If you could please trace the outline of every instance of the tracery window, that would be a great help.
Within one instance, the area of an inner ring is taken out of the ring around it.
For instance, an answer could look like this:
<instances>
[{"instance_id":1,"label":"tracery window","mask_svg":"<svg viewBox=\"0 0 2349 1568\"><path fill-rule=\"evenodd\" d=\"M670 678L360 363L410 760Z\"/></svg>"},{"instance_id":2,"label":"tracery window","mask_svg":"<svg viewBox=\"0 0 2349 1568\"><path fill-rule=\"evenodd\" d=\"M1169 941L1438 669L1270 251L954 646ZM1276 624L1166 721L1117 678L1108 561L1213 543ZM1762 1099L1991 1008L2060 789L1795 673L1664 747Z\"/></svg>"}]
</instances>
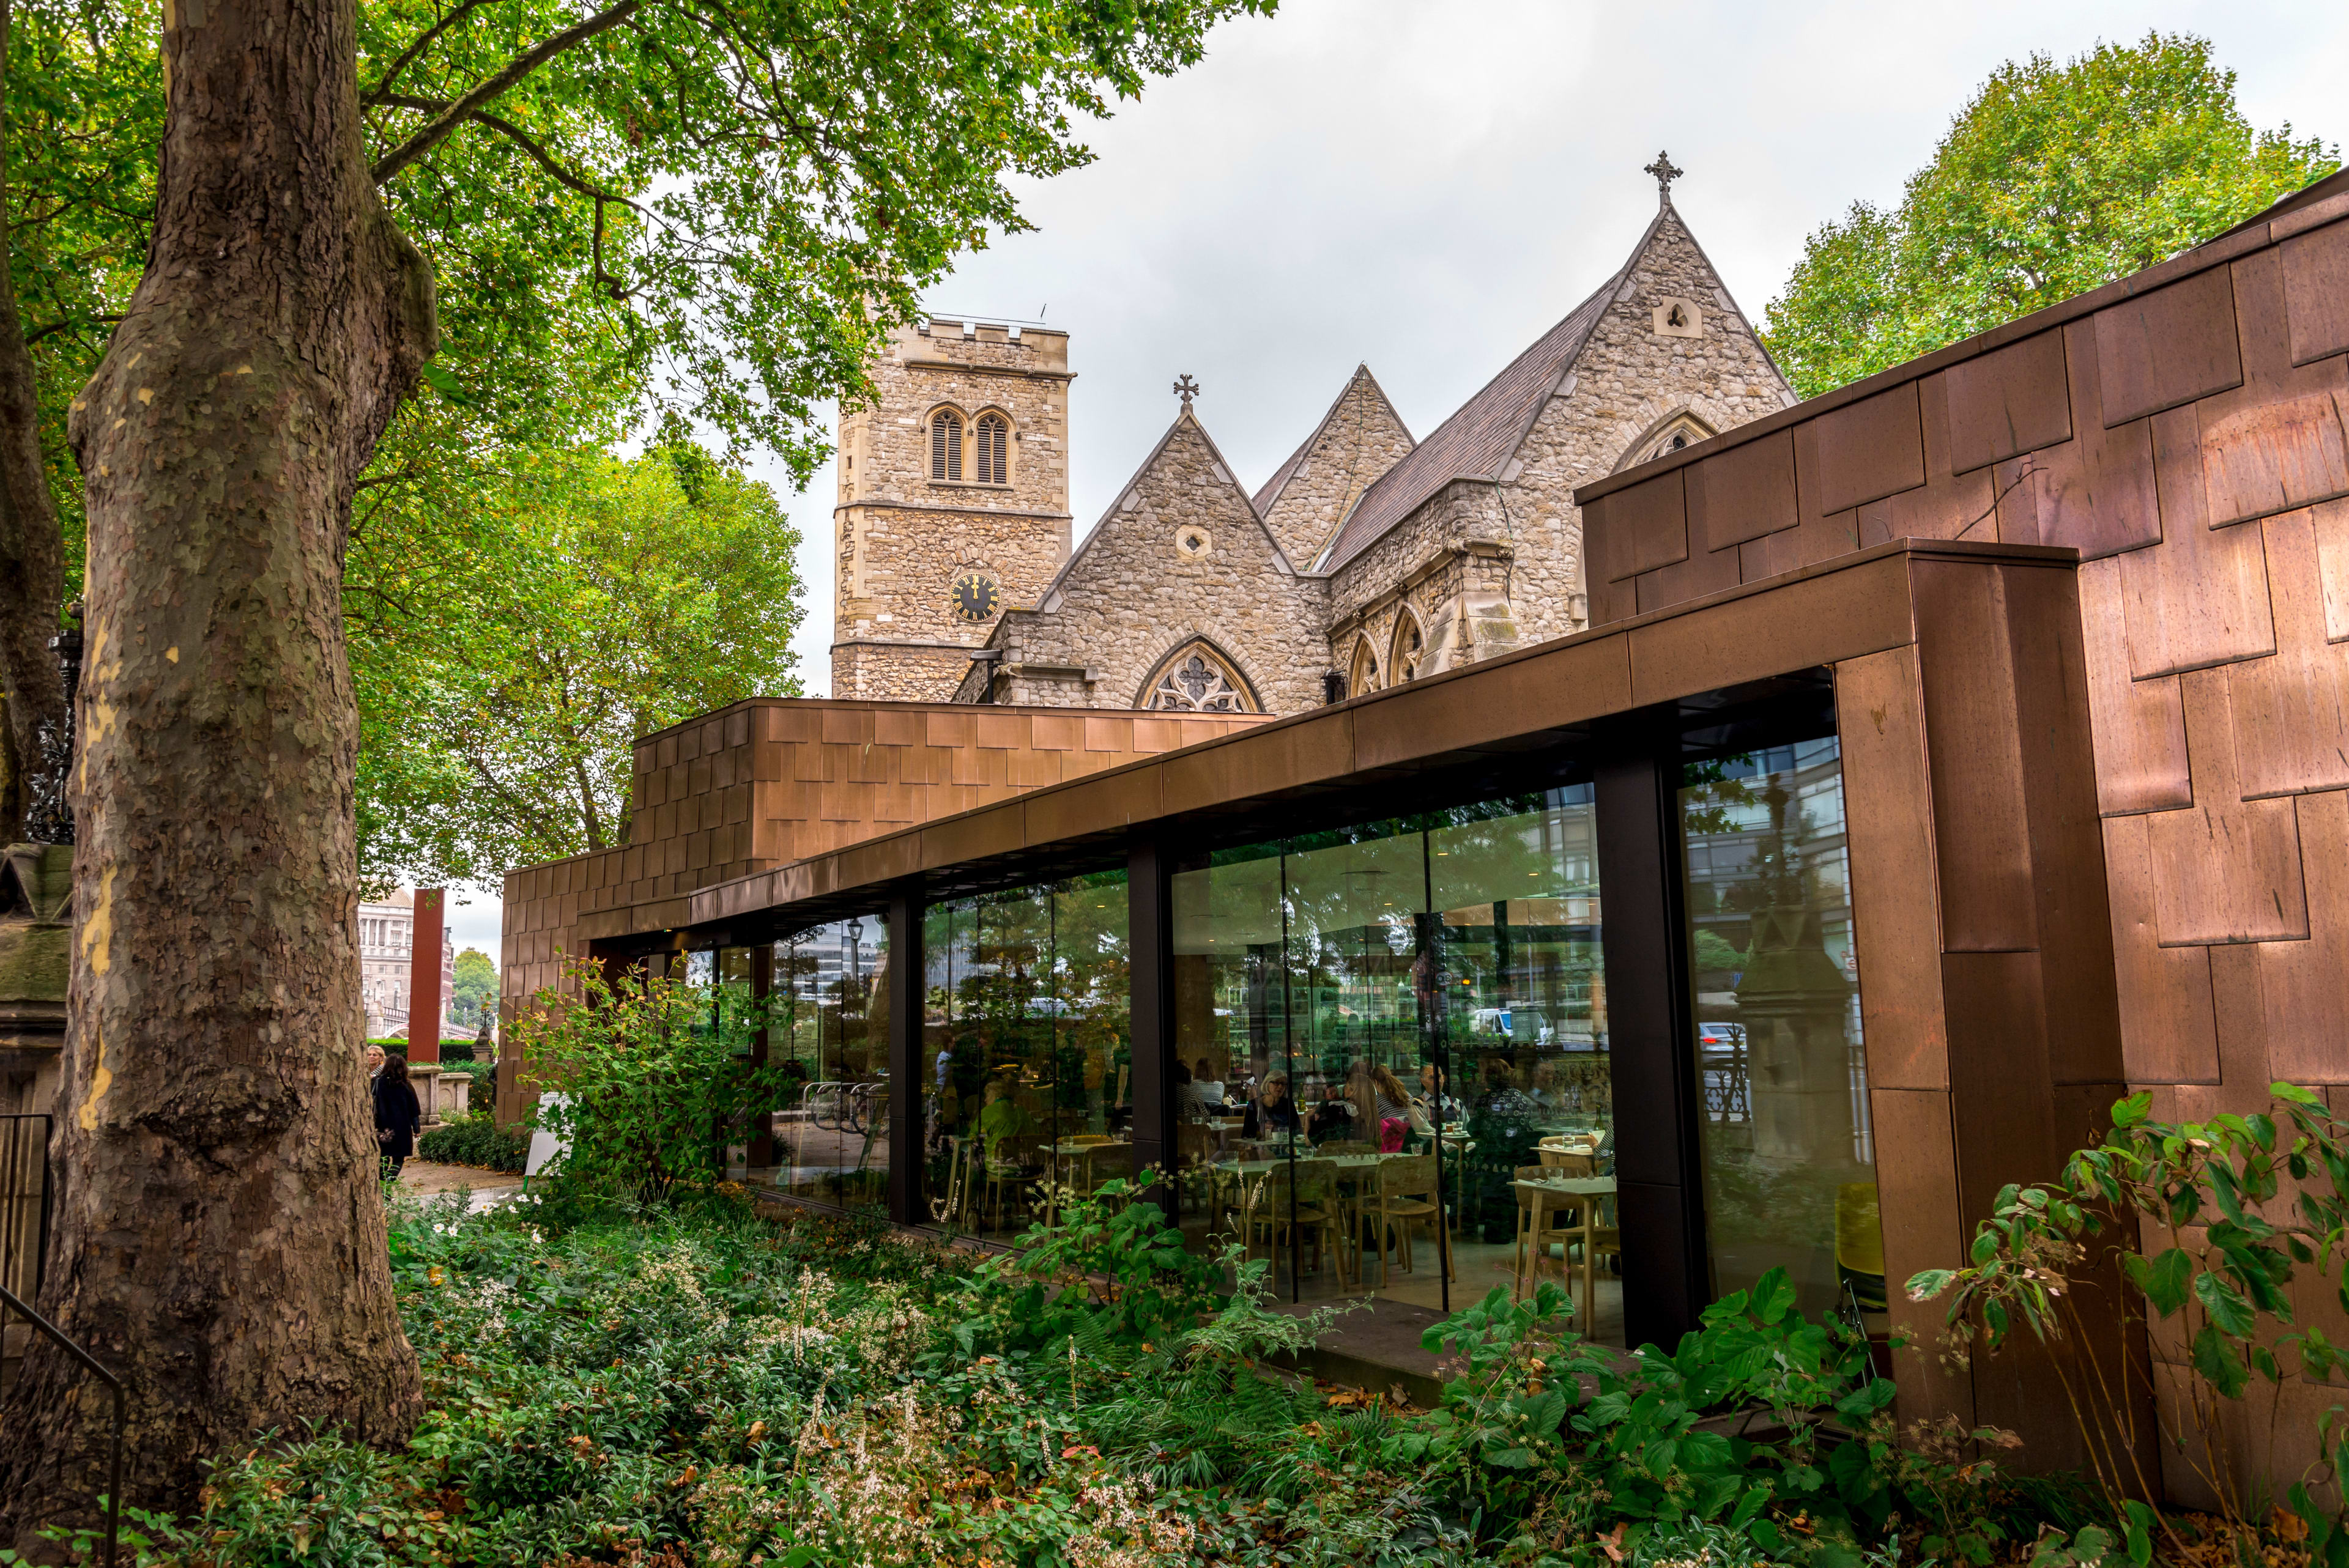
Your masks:
<instances>
[{"instance_id":1,"label":"tracery window","mask_svg":"<svg viewBox=\"0 0 2349 1568\"><path fill-rule=\"evenodd\" d=\"M1204 645L1195 643L1169 661L1149 688L1144 707L1153 711L1217 713L1241 713L1259 711L1243 681Z\"/></svg>"},{"instance_id":2,"label":"tracery window","mask_svg":"<svg viewBox=\"0 0 2349 1568\"><path fill-rule=\"evenodd\" d=\"M953 411L941 409L933 416L930 428L931 448L931 478L935 480L958 481L962 477L964 425L961 417Z\"/></svg>"},{"instance_id":3,"label":"tracery window","mask_svg":"<svg viewBox=\"0 0 2349 1568\"><path fill-rule=\"evenodd\" d=\"M1651 460L1687 448L1709 438L1715 432L1692 415L1684 414L1672 420L1647 450L1641 460Z\"/></svg>"},{"instance_id":4,"label":"tracery window","mask_svg":"<svg viewBox=\"0 0 2349 1568\"><path fill-rule=\"evenodd\" d=\"M1003 484L1008 482L1009 428L1008 420L999 414L988 413L978 418L974 430L974 480L980 483Z\"/></svg>"},{"instance_id":5,"label":"tracery window","mask_svg":"<svg viewBox=\"0 0 2349 1568\"><path fill-rule=\"evenodd\" d=\"M1350 696L1361 696L1378 689L1379 673L1376 660L1368 638L1359 638L1352 661L1348 690Z\"/></svg>"},{"instance_id":6,"label":"tracery window","mask_svg":"<svg viewBox=\"0 0 2349 1568\"><path fill-rule=\"evenodd\" d=\"M1393 654L1389 663L1392 684L1398 686L1415 678L1419 672L1424 650L1422 632L1416 619L1406 612L1399 623L1395 635Z\"/></svg>"}]
</instances>

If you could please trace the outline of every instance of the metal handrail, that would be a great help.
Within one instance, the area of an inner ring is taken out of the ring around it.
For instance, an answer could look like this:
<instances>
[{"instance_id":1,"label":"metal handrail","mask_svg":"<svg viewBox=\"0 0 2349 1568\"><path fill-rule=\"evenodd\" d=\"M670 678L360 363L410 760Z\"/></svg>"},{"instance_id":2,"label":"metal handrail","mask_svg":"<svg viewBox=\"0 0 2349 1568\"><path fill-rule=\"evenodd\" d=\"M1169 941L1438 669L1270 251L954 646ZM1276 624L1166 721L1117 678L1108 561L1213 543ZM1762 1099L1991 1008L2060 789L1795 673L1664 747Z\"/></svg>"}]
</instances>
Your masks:
<instances>
[{"instance_id":1,"label":"metal handrail","mask_svg":"<svg viewBox=\"0 0 2349 1568\"><path fill-rule=\"evenodd\" d=\"M110 1388L114 1406L105 1557L106 1568L116 1568L122 1488L123 1443L127 1427L127 1400L122 1381L23 1300L0 1284L0 1301L23 1315L44 1334Z\"/></svg>"}]
</instances>

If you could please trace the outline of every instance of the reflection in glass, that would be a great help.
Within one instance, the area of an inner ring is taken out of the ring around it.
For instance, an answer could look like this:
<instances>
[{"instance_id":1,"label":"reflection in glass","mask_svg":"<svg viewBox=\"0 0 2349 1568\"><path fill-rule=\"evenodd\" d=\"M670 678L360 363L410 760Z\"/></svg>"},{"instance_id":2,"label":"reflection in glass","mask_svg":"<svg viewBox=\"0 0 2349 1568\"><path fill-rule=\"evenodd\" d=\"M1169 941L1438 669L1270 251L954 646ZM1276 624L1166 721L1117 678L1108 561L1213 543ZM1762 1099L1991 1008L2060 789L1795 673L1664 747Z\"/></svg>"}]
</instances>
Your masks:
<instances>
[{"instance_id":1,"label":"reflection in glass","mask_svg":"<svg viewBox=\"0 0 2349 1568\"><path fill-rule=\"evenodd\" d=\"M957 1229L998 1235L1019 1231L1049 1211L1052 1188L1091 1191L1112 1177L1132 1174L1130 981L1126 873L1115 872L930 906L925 913L926 997L923 1036L926 1196L933 1220Z\"/></svg>"},{"instance_id":2,"label":"reflection in glass","mask_svg":"<svg viewBox=\"0 0 2349 1568\"><path fill-rule=\"evenodd\" d=\"M1613 1137L1589 791L1583 786L1219 853L1173 878L1173 935L1181 1221L1187 1245L1211 1251L1236 1240L1271 1263L1276 1289L1293 1299L1360 1293L1448 1310L1454 1278L1472 1295L1542 1276L1572 1280L1587 1329L1619 1344L1622 1321L1612 1194Z\"/></svg>"},{"instance_id":3,"label":"reflection in glass","mask_svg":"<svg viewBox=\"0 0 2349 1568\"><path fill-rule=\"evenodd\" d=\"M1806 1310L1818 1312L1857 1302L1870 1312L1882 1305L1882 1260L1855 962L1839 749L1832 738L1686 766L1680 794L1702 1115L1701 1131L1714 1296L1745 1287L1774 1265L1786 1268Z\"/></svg>"},{"instance_id":4,"label":"reflection in glass","mask_svg":"<svg viewBox=\"0 0 2349 1568\"><path fill-rule=\"evenodd\" d=\"M779 1166L773 1182L796 1196L857 1208L885 1208L891 1106L887 1050L887 945L885 919L874 914L820 925L773 945L768 1054L799 1086L773 1118Z\"/></svg>"}]
</instances>

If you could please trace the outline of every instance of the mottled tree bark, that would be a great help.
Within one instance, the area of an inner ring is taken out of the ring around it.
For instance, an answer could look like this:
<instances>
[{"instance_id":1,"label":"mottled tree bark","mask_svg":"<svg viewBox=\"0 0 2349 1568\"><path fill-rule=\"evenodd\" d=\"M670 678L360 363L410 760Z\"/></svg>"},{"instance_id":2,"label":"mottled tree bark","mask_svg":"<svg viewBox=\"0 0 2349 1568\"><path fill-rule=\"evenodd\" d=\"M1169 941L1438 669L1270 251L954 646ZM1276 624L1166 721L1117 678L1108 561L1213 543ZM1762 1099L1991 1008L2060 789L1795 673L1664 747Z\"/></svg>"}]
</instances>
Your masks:
<instances>
[{"instance_id":1,"label":"mottled tree bark","mask_svg":"<svg viewBox=\"0 0 2349 1568\"><path fill-rule=\"evenodd\" d=\"M78 765L75 960L56 1159L64 1178L43 1297L48 1312L131 1387L130 1503L186 1511L208 1459L266 1429L330 1424L378 1441L403 1435L421 1407L416 1365L394 1312L360 1047L353 798L357 726L338 601L352 489L398 399L411 387L435 331L429 272L382 209L366 166L357 108L354 0L176 0L163 38L170 105L148 269L98 375L73 407L69 428L86 480L90 536ZM92 1519L104 1472L107 1402L99 1387L41 1346L0 1413L0 1537L26 1546L42 1519Z\"/></svg>"},{"instance_id":2,"label":"mottled tree bark","mask_svg":"<svg viewBox=\"0 0 2349 1568\"><path fill-rule=\"evenodd\" d=\"M36 379L7 265L7 195L5 139L0 139L0 696L5 696L6 724L0 731L0 844L22 841L27 800L26 776L42 765L41 734L44 725L63 730L66 711L63 686L49 642L56 634L64 584L60 529L41 453ZM4 81L13 6L0 0L0 81Z\"/></svg>"}]
</instances>

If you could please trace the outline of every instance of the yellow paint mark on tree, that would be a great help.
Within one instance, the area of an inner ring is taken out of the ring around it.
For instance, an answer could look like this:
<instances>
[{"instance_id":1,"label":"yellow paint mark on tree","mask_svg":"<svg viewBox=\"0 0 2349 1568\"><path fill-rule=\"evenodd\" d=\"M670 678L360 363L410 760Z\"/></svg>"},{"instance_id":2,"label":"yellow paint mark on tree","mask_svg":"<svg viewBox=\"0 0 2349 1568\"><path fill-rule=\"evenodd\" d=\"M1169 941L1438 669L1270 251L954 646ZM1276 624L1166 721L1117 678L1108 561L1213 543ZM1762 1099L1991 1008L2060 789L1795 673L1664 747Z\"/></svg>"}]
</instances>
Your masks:
<instances>
[{"instance_id":1,"label":"yellow paint mark on tree","mask_svg":"<svg viewBox=\"0 0 2349 1568\"><path fill-rule=\"evenodd\" d=\"M180 656L179 649L175 645L166 649L165 656L168 662L175 665L179 662Z\"/></svg>"},{"instance_id":2,"label":"yellow paint mark on tree","mask_svg":"<svg viewBox=\"0 0 2349 1568\"><path fill-rule=\"evenodd\" d=\"M104 975L110 967L111 916L111 892L117 868L109 866L103 872L80 934L81 957L88 974ZM78 1111L78 1123L86 1133L96 1130L98 1103L109 1088L112 1076L106 1060L106 1047L101 1028L94 1021L89 1030L96 1046L89 1088Z\"/></svg>"}]
</instances>

